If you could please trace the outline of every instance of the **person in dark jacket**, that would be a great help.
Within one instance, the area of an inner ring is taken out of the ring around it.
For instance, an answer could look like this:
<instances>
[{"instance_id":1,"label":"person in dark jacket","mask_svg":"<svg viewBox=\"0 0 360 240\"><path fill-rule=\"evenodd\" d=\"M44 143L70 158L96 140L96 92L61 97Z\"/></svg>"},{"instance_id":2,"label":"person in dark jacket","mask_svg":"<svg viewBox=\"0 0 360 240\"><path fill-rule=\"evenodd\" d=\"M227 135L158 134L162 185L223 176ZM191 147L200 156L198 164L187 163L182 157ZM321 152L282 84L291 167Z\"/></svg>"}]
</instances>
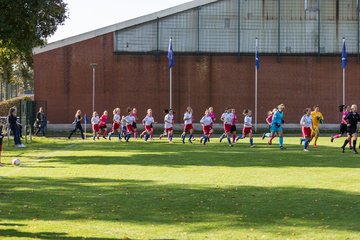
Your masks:
<instances>
[{"instance_id":1,"label":"person in dark jacket","mask_svg":"<svg viewBox=\"0 0 360 240\"><path fill-rule=\"evenodd\" d=\"M20 124L17 121L16 109L17 108L13 107L9 109L8 121L9 129L13 132L14 138L14 142L17 147L24 147L26 146L22 144L20 138L20 132L19 128Z\"/></svg>"},{"instance_id":2,"label":"person in dark jacket","mask_svg":"<svg viewBox=\"0 0 360 240\"><path fill-rule=\"evenodd\" d=\"M0 125L0 167L4 167L4 164L1 163L2 147L4 135L3 132L3 125Z\"/></svg>"},{"instance_id":3,"label":"person in dark jacket","mask_svg":"<svg viewBox=\"0 0 360 240\"><path fill-rule=\"evenodd\" d=\"M359 121L360 123L360 116L357 111L357 105L353 104L350 109L350 111L344 118L344 120L348 123L347 126L347 135L348 137L344 142L343 146L341 147L342 149L342 154L343 152L344 154L346 145L353 139L353 149L352 149L355 154L359 154L358 153L356 149L357 139L358 135L357 137L358 128L357 127Z\"/></svg>"},{"instance_id":4,"label":"person in dark jacket","mask_svg":"<svg viewBox=\"0 0 360 240\"><path fill-rule=\"evenodd\" d=\"M82 118L81 115L81 110L77 110L76 114L75 115L75 119L73 123L71 124L75 124L75 128L74 129L70 134L68 138L69 140L73 134L78 130L79 130L81 135L82 139L84 139L83 129L81 123Z\"/></svg>"},{"instance_id":5,"label":"person in dark jacket","mask_svg":"<svg viewBox=\"0 0 360 240\"><path fill-rule=\"evenodd\" d=\"M43 107L40 107L39 110L39 112L37 113L35 122L34 127L36 127L35 136L36 136L41 132L44 137L45 135L45 130L47 123L46 115L45 114L43 110Z\"/></svg>"}]
</instances>

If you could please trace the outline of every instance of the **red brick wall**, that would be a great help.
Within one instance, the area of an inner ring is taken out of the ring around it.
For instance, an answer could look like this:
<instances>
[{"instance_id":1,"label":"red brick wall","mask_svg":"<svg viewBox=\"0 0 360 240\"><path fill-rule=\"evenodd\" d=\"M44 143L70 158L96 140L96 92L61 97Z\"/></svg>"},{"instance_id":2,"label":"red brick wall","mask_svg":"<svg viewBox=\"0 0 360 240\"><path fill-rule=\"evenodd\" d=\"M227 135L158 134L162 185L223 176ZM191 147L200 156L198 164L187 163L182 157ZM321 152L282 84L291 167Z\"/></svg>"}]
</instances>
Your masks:
<instances>
[{"instance_id":1,"label":"red brick wall","mask_svg":"<svg viewBox=\"0 0 360 240\"><path fill-rule=\"evenodd\" d=\"M127 106L139 108L139 117L143 117L147 108L152 108L157 121L162 122L163 115L161 111L169 105L169 71L167 67L167 59L164 54L158 59L153 55L114 55L113 50L113 34L108 34L100 37L43 53L35 55L35 100L46 100L48 105L48 117L51 123L67 123L72 121L76 110L81 109L91 116L92 102L92 70L89 64L95 61L98 65L96 71L96 101L95 108L99 113L106 109L110 112L114 108L120 106L123 115ZM327 123L337 123L340 117L336 107L342 102L342 73L340 57L322 57L318 63L316 57L294 56L281 57L279 62L275 56L260 56L261 66L259 73L259 101L259 122L263 123L267 110L271 109L281 103L286 104L285 120L289 123L297 123L302 115L302 110L315 104L319 104ZM196 122L200 119L206 107L213 106L218 117L226 106L235 107L239 114L245 108L254 109L254 57L248 57L242 56L239 61L235 56L180 56L175 53L176 66L173 70L173 103L178 122L187 105L193 106ZM347 70L347 103L359 103L359 96L357 92L360 81L360 65L356 62L356 58L350 58Z\"/></svg>"}]
</instances>

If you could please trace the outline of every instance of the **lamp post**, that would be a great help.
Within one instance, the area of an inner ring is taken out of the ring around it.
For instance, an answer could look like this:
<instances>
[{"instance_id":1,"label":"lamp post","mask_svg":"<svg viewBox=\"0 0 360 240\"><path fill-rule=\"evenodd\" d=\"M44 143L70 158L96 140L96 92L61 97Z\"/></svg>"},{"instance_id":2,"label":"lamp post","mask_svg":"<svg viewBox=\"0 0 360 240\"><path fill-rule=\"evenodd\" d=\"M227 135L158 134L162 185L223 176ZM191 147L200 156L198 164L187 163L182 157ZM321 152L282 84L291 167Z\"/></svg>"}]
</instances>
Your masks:
<instances>
[{"instance_id":1,"label":"lamp post","mask_svg":"<svg viewBox=\"0 0 360 240\"><path fill-rule=\"evenodd\" d=\"M95 63L91 63L90 66L92 67L93 79L92 78L93 82L93 86L92 101L92 112L96 111L95 110L95 76L96 68L97 64Z\"/></svg>"}]
</instances>

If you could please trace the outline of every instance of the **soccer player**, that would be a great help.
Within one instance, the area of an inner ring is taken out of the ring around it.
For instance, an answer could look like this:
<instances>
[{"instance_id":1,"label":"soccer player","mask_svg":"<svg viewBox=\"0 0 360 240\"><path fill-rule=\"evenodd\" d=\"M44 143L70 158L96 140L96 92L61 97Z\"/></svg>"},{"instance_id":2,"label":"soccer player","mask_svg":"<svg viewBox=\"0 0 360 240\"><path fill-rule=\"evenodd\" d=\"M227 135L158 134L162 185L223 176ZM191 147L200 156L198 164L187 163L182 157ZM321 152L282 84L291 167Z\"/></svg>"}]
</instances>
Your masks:
<instances>
[{"instance_id":1,"label":"soccer player","mask_svg":"<svg viewBox=\"0 0 360 240\"><path fill-rule=\"evenodd\" d=\"M249 135L250 141L250 147L254 147L255 146L253 143L252 125L252 111L248 109L244 109L243 114L245 116L244 119L244 124L242 132L242 135L239 135L236 140L237 142L239 139L243 139L248 135Z\"/></svg>"},{"instance_id":2,"label":"soccer player","mask_svg":"<svg viewBox=\"0 0 360 240\"><path fill-rule=\"evenodd\" d=\"M215 116L213 107L209 107L208 112L209 110L209 116L211 117L212 121L211 125L210 128L211 126L210 132L209 139L208 137L208 142L210 142L210 138L214 131L213 130L213 123L215 123L216 119L216 114Z\"/></svg>"},{"instance_id":3,"label":"soccer player","mask_svg":"<svg viewBox=\"0 0 360 240\"><path fill-rule=\"evenodd\" d=\"M268 133L264 133L262 136L263 141L265 138L266 137L271 137L271 125L273 116L277 109L275 108L272 110L268 111L267 116L267 118L265 120L268 125L269 129L269 132Z\"/></svg>"},{"instance_id":4,"label":"soccer player","mask_svg":"<svg viewBox=\"0 0 360 240\"><path fill-rule=\"evenodd\" d=\"M108 138L110 141L112 136L115 132L116 131L118 132L118 136L119 140L121 140L121 136L120 121L121 121L120 114L120 108L115 108L113 111L113 123L112 130L109 135Z\"/></svg>"},{"instance_id":5,"label":"soccer player","mask_svg":"<svg viewBox=\"0 0 360 240\"><path fill-rule=\"evenodd\" d=\"M128 115L123 118L125 120L126 124L126 133L125 138L126 142L128 142L131 136L134 132L133 124L136 120L133 114L133 110L130 108L127 109Z\"/></svg>"},{"instance_id":6,"label":"soccer player","mask_svg":"<svg viewBox=\"0 0 360 240\"><path fill-rule=\"evenodd\" d=\"M348 105L340 105L339 107L339 111L342 112L342 118L340 126L340 134L336 134L332 136L331 137L331 142L335 141L333 140L341 137L346 133L347 129L347 125L349 123L345 120L344 119L350 111L350 106ZM350 149L352 149L352 143L350 140L349 143Z\"/></svg>"},{"instance_id":7,"label":"soccer player","mask_svg":"<svg viewBox=\"0 0 360 240\"><path fill-rule=\"evenodd\" d=\"M104 130L103 135L103 137L105 140L108 133L107 124L108 115L108 111L105 110L103 113L104 114L100 117L100 121L99 125L100 131Z\"/></svg>"},{"instance_id":8,"label":"soccer player","mask_svg":"<svg viewBox=\"0 0 360 240\"><path fill-rule=\"evenodd\" d=\"M279 139L280 149L282 150L284 149L283 144L283 131L282 124L284 123L283 116L283 111L285 110L285 106L284 104L280 104L277 108L276 112L274 113L271 125L271 136L269 141L268 142L269 146L270 145L272 144L272 140L274 139L276 134L278 135Z\"/></svg>"},{"instance_id":9,"label":"soccer player","mask_svg":"<svg viewBox=\"0 0 360 240\"><path fill-rule=\"evenodd\" d=\"M188 139L189 143L192 143L193 132L192 117L193 111L191 107L189 106L188 106L183 118L184 122L184 128L183 132L181 136L182 140L182 143L185 144L185 140L187 133L190 133L190 135Z\"/></svg>"},{"instance_id":10,"label":"soccer player","mask_svg":"<svg viewBox=\"0 0 360 240\"><path fill-rule=\"evenodd\" d=\"M164 124L164 129L163 133L159 136L160 141L162 138L163 137L167 136L167 132L166 131L165 126ZM164 111L163 111L165 115L164 118L168 113L169 115L169 110L168 109L164 109Z\"/></svg>"},{"instance_id":11,"label":"soccer player","mask_svg":"<svg viewBox=\"0 0 360 240\"><path fill-rule=\"evenodd\" d=\"M169 143L174 143L172 142L173 136L173 122L174 124L173 110L172 112L171 108L165 116L164 119L164 125L165 133L167 134Z\"/></svg>"},{"instance_id":12,"label":"soccer player","mask_svg":"<svg viewBox=\"0 0 360 240\"><path fill-rule=\"evenodd\" d=\"M81 123L82 118L81 115L81 110L77 110L77 111L75 115L75 119L73 123L71 123L75 125L75 126L74 130L70 132L70 136L69 134L68 139L70 139L73 134L78 130L79 130L81 135L82 139L86 139L84 138L83 129Z\"/></svg>"},{"instance_id":13,"label":"soccer player","mask_svg":"<svg viewBox=\"0 0 360 240\"><path fill-rule=\"evenodd\" d=\"M100 131L99 125L100 119L98 113L95 111L94 110L93 115L91 119L93 134L93 140L95 140L96 136L98 140L99 139Z\"/></svg>"},{"instance_id":14,"label":"soccer player","mask_svg":"<svg viewBox=\"0 0 360 240\"><path fill-rule=\"evenodd\" d=\"M314 139L314 147L317 148L317 141L319 137L320 132L319 131L319 123L323 123L324 119L323 115L322 114L319 110L319 106L317 105L315 105L313 109L315 110L311 112L313 124L312 125L312 139Z\"/></svg>"},{"instance_id":15,"label":"soccer player","mask_svg":"<svg viewBox=\"0 0 360 240\"><path fill-rule=\"evenodd\" d=\"M308 152L308 146L311 140L311 135L312 119L311 110L310 108L306 108L304 111L304 114L300 121L300 124L302 128L302 137L300 140L301 145L304 141L304 151Z\"/></svg>"},{"instance_id":16,"label":"soccer player","mask_svg":"<svg viewBox=\"0 0 360 240\"><path fill-rule=\"evenodd\" d=\"M152 115L152 109L148 109L147 112L147 116L142 120L143 126L144 124L145 129L141 134L141 139L144 135L145 136L144 140L147 141L153 132L153 127L154 119Z\"/></svg>"},{"instance_id":17,"label":"soccer player","mask_svg":"<svg viewBox=\"0 0 360 240\"><path fill-rule=\"evenodd\" d=\"M213 121L210 115L209 116L209 111L207 108L205 111L205 114L200 121L201 125L202 123L203 130L203 134L204 134L200 139L200 143L203 143L204 145L209 141L211 130L211 126L213 122Z\"/></svg>"},{"instance_id":18,"label":"soccer player","mask_svg":"<svg viewBox=\"0 0 360 240\"><path fill-rule=\"evenodd\" d=\"M348 138L344 141L344 143L342 147L341 146L343 154L345 152L345 148L347 144L351 141L351 138L353 138L353 150L355 154L359 154L358 153L356 149L357 135L357 125L360 120L360 116L357 112L357 105L353 104L350 109L350 111L344 118L344 120L348 122L347 129L347 134Z\"/></svg>"},{"instance_id":19,"label":"soccer player","mask_svg":"<svg viewBox=\"0 0 360 240\"><path fill-rule=\"evenodd\" d=\"M221 121L223 122L224 126L224 133L220 138L220 142L222 142L223 138L227 137L228 143L230 147L233 147L233 145L231 141L231 132L232 116L233 115L229 114L229 108L226 108L224 112L221 117Z\"/></svg>"},{"instance_id":20,"label":"soccer player","mask_svg":"<svg viewBox=\"0 0 360 240\"><path fill-rule=\"evenodd\" d=\"M232 120L231 125L231 129L230 129L232 137L232 143L234 144L237 137L236 132L236 125L237 117L235 109L231 109L231 114L230 112Z\"/></svg>"},{"instance_id":21,"label":"soccer player","mask_svg":"<svg viewBox=\"0 0 360 240\"><path fill-rule=\"evenodd\" d=\"M136 121L138 120L137 115L137 110L138 109L134 108L132 110L132 115L134 118L135 119L133 123L133 130L134 138L137 139L137 126Z\"/></svg>"},{"instance_id":22,"label":"soccer player","mask_svg":"<svg viewBox=\"0 0 360 240\"><path fill-rule=\"evenodd\" d=\"M126 128L127 130L126 125L125 117L124 114L121 118L121 126L120 124L121 130L121 136L124 138L126 134Z\"/></svg>"}]
</instances>

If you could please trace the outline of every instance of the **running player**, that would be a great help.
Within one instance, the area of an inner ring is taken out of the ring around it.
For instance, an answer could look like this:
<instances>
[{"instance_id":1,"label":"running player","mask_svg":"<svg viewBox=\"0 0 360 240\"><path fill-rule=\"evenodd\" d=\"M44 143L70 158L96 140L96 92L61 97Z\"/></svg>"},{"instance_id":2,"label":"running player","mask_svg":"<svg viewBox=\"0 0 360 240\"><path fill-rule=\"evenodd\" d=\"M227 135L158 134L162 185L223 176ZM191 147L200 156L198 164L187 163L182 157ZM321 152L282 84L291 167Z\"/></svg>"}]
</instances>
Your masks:
<instances>
[{"instance_id":1,"label":"running player","mask_svg":"<svg viewBox=\"0 0 360 240\"><path fill-rule=\"evenodd\" d=\"M216 114L215 116L213 107L209 107L208 112L209 110L209 116L211 117L212 121L210 128L211 128L210 130L210 134L208 140L208 142L210 142L210 138L214 131L213 130L213 123L215 123L216 119Z\"/></svg>"},{"instance_id":2,"label":"running player","mask_svg":"<svg viewBox=\"0 0 360 240\"><path fill-rule=\"evenodd\" d=\"M267 118L265 120L268 125L269 128L269 132L268 133L264 133L262 136L263 141L265 138L266 137L270 137L271 135L271 125L273 116L277 109L275 108L272 110L268 111L267 116Z\"/></svg>"},{"instance_id":3,"label":"running player","mask_svg":"<svg viewBox=\"0 0 360 240\"><path fill-rule=\"evenodd\" d=\"M163 133L159 136L160 141L162 138L163 137L167 136L167 132L166 131L165 126L164 124L164 129ZM169 110L168 109L164 109L164 111L165 117L168 113L169 115Z\"/></svg>"},{"instance_id":4,"label":"running player","mask_svg":"<svg viewBox=\"0 0 360 240\"><path fill-rule=\"evenodd\" d=\"M144 135L145 137L145 141L147 141L153 132L153 127L154 119L152 115L152 109L148 109L147 112L147 116L142 120L143 126L144 124L145 129L141 134L141 139Z\"/></svg>"},{"instance_id":5,"label":"running player","mask_svg":"<svg viewBox=\"0 0 360 240\"><path fill-rule=\"evenodd\" d=\"M69 136L68 137L69 140L73 134L78 130L79 130L81 135L82 139L85 139L83 132L83 129L81 123L82 118L81 114L81 110L77 110L77 111L75 115L75 119L73 123L75 126L74 130L72 131L71 132Z\"/></svg>"},{"instance_id":6,"label":"running player","mask_svg":"<svg viewBox=\"0 0 360 240\"><path fill-rule=\"evenodd\" d=\"M229 108L226 108L224 112L221 117L221 120L224 124L224 133L220 138L220 142L222 142L223 138L227 137L228 142L229 146L231 146L232 148L233 145L231 141L231 132L232 116L233 115L229 114Z\"/></svg>"},{"instance_id":7,"label":"running player","mask_svg":"<svg viewBox=\"0 0 360 240\"><path fill-rule=\"evenodd\" d=\"M164 121L164 127L166 134L167 134L169 143L174 143L172 142L173 136L173 124L174 122L173 111L170 109L166 115L165 114Z\"/></svg>"},{"instance_id":8,"label":"running player","mask_svg":"<svg viewBox=\"0 0 360 240\"><path fill-rule=\"evenodd\" d=\"M267 144L271 145L272 144L272 140L274 139L276 134L278 135L279 139L280 149L282 150L284 149L283 144L283 131L282 124L284 123L283 116L283 111L285 110L285 106L284 104L280 104L277 108L277 111L274 113L271 126L271 137Z\"/></svg>"},{"instance_id":9,"label":"running player","mask_svg":"<svg viewBox=\"0 0 360 240\"><path fill-rule=\"evenodd\" d=\"M134 118L135 119L133 123L133 130L134 138L137 139L137 125L136 121L138 120L137 115L137 110L138 109L134 108L132 110L132 115Z\"/></svg>"},{"instance_id":10,"label":"running player","mask_svg":"<svg viewBox=\"0 0 360 240\"><path fill-rule=\"evenodd\" d=\"M93 115L91 119L93 134L93 140L95 140L96 136L98 140L99 139L100 131L99 125L100 119L98 113L95 111L94 110Z\"/></svg>"},{"instance_id":11,"label":"running player","mask_svg":"<svg viewBox=\"0 0 360 240\"><path fill-rule=\"evenodd\" d=\"M118 139L121 140L121 136L120 121L121 121L120 114L120 108L115 108L113 111L113 122L112 131L109 133L108 140L111 140L112 135L117 131L118 133Z\"/></svg>"},{"instance_id":12,"label":"running player","mask_svg":"<svg viewBox=\"0 0 360 240\"><path fill-rule=\"evenodd\" d=\"M234 144L237 137L236 132L236 125L237 117L235 109L231 109L231 114L230 112L232 119L231 126L231 128L230 132L231 130L232 139L232 143Z\"/></svg>"},{"instance_id":13,"label":"running player","mask_svg":"<svg viewBox=\"0 0 360 240\"><path fill-rule=\"evenodd\" d=\"M304 111L304 114L300 121L300 124L302 128L302 137L300 140L301 145L304 141L304 151L310 151L307 149L311 139L311 135L312 119L311 110L310 108L306 108Z\"/></svg>"},{"instance_id":14,"label":"running player","mask_svg":"<svg viewBox=\"0 0 360 240\"><path fill-rule=\"evenodd\" d=\"M125 141L128 142L131 136L134 132L134 122L136 121L134 116L133 113L134 113L132 109L128 107L127 109L128 115L123 118L126 123L126 128Z\"/></svg>"},{"instance_id":15,"label":"running player","mask_svg":"<svg viewBox=\"0 0 360 240\"><path fill-rule=\"evenodd\" d=\"M249 135L250 141L250 147L254 147L255 146L253 143L252 125L252 111L248 109L244 109L243 114L245 116L244 119L244 124L242 132L242 135L239 135L236 140L237 142L239 139L243 139L248 135Z\"/></svg>"},{"instance_id":16,"label":"running player","mask_svg":"<svg viewBox=\"0 0 360 240\"><path fill-rule=\"evenodd\" d=\"M344 119L350 111L350 106L348 105L340 105L339 107L339 111L342 112L342 118L340 126L340 134L338 134L331 136L331 142L335 141L333 140L341 137L346 133L347 129L347 125L348 123ZM352 149L352 143L350 140L349 143L350 149Z\"/></svg>"},{"instance_id":17,"label":"running player","mask_svg":"<svg viewBox=\"0 0 360 240\"><path fill-rule=\"evenodd\" d=\"M193 132L192 117L193 111L191 107L187 107L187 111L184 114L183 121L184 119L184 130L181 136L182 140L182 143L185 144L185 140L187 133L190 133L190 135L188 139L189 143L192 143Z\"/></svg>"},{"instance_id":18,"label":"running player","mask_svg":"<svg viewBox=\"0 0 360 240\"><path fill-rule=\"evenodd\" d=\"M357 135L357 125L360 120L360 116L357 112L357 105L353 104L351 107L350 112L345 116L344 120L348 122L347 129L347 134L348 138L344 141L344 143L342 147L341 146L343 154L345 152L345 148L347 144L351 141L351 138L353 138L353 150L355 154L359 154L358 153L356 149Z\"/></svg>"},{"instance_id":19,"label":"running player","mask_svg":"<svg viewBox=\"0 0 360 240\"><path fill-rule=\"evenodd\" d=\"M324 119L323 115L322 114L319 110L319 106L317 105L315 105L313 109L315 110L312 112L311 112L313 124L312 125L312 139L314 139L314 147L317 148L317 141L319 137L320 132L319 131L319 123L323 123Z\"/></svg>"},{"instance_id":20,"label":"running player","mask_svg":"<svg viewBox=\"0 0 360 240\"><path fill-rule=\"evenodd\" d=\"M205 145L208 140L209 140L210 136L211 126L213 122L211 116L209 115L209 111L210 110L206 109L205 114L200 121L201 125L202 123L203 130L203 134L204 134L200 139L200 143L203 143Z\"/></svg>"},{"instance_id":21,"label":"running player","mask_svg":"<svg viewBox=\"0 0 360 240\"><path fill-rule=\"evenodd\" d=\"M105 140L108 133L107 124L108 115L108 111L105 110L103 113L104 114L100 117L100 121L99 125L100 131L104 130L103 135L103 137Z\"/></svg>"}]
</instances>

